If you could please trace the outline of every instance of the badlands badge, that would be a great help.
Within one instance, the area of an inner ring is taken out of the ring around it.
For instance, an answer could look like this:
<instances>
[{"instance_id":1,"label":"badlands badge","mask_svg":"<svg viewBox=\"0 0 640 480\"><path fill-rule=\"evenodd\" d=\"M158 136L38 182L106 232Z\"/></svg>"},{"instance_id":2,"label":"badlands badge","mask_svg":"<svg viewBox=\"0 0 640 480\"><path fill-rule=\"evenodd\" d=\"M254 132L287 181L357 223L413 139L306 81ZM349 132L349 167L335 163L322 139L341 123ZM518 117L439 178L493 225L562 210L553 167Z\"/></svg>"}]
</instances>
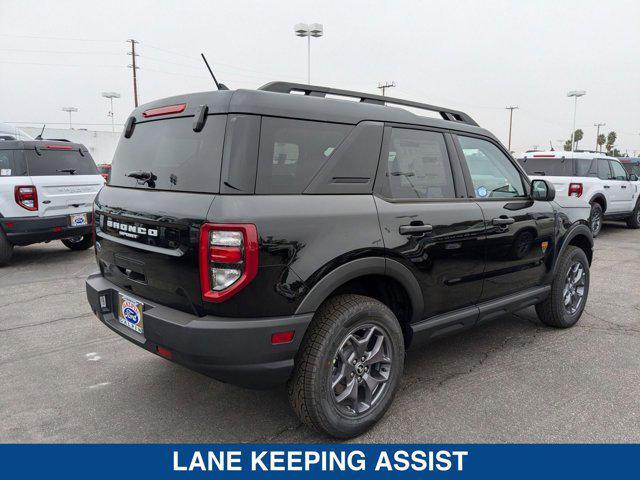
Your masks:
<instances>
[{"instance_id":1,"label":"badlands badge","mask_svg":"<svg viewBox=\"0 0 640 480\"><path fill-rule=\"evenodd\" d=\"M140 334L143 334L143 303L137 301L123 295L119 295L119 300L118 319L120 323L135 331Z\"/></svg>"}]
</instances>

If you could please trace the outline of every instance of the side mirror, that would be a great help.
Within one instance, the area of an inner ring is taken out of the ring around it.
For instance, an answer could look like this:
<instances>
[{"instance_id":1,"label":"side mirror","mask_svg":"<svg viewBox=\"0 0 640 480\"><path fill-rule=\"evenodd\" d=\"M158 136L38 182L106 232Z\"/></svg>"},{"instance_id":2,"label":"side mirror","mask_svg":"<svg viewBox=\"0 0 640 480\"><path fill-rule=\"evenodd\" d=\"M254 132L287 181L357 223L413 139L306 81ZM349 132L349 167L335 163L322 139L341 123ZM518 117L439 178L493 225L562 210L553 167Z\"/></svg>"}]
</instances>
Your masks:
<instances>
[{"instance_id":1,"label":"side mirror","mask_svg":"<svg viewBox=\"0 0 640 480\"><path fill-rule=\"evenodd\" d=\"M632 174L629 175L629 181L638 181L638 177L637 175L632 173Z\"/></svg>"},{"instance_id":2,"label":"side mirror","mask_svg":"<svg viewBox=\"0 0 640 480\"><path fill-rule=\"evenodd\" d=\"M555 196L555 188L551 183L546 180L540 179L536 179L531 182L531 186L532 198L537 201L550 201L554 200Z\"/></svg>"}]
</instances>

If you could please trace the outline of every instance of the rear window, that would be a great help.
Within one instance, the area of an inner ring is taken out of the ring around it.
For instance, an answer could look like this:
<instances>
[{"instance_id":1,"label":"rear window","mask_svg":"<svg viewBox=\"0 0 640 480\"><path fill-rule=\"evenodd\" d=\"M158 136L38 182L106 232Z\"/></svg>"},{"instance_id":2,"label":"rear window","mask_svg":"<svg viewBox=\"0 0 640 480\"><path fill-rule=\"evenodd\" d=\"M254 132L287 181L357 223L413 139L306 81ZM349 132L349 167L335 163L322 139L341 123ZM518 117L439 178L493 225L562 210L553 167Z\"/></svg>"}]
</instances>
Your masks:
<instances>
[{"instance_id":1,"label":"rear window","mask_svg":"<svg viewBox=\"0 0 640 480\"><path fill-rule=\"evenodd\" d=\"M143 189L168 190L189 192L218 193L219 189L221 162L227 115L210 115L201 132L193 132L193 117L186 117L144 122L136 124L132 136L128 138L122 137L118 145L113 159L109 184L115 186ZM133 178L127 175L141 176L146 178Z\"/></svg>"},{"instance_id":2,"label":"rear window","mask_svg":"<svg viewBox=\"0 0 640 480\"><path fill-rule=\"evenodd\" d=\"M256 193L263 194L289 194L302 193L339 144L354 126L350 125L310 121L263 117L261 129L258 170Z\"/></svg>"},{"instance_id":3,"label":"rear window","mask_svg":"<svg viewBox=\"0 0 640 480\"><path fill-rule=\"evenodd\" d=\"M98 175L98 171L95 162L88 152L81 154L77 148L70 150L49 150L41 148L37 154L35 150L25 150L24 153L26 159L28 170L30 176L44 176L79 175Z\"/></svg>"},{"instance_id":4,"label":"rear window","mask_svg":"<svg viewBox=\"0 0 640 480\"><path fill-rule=\"evenodd\" d=\"M544 158L526 158L517 160L528 174L534 176L573 176L573 163L572 159Z\"/></svg>"}]
</instances>

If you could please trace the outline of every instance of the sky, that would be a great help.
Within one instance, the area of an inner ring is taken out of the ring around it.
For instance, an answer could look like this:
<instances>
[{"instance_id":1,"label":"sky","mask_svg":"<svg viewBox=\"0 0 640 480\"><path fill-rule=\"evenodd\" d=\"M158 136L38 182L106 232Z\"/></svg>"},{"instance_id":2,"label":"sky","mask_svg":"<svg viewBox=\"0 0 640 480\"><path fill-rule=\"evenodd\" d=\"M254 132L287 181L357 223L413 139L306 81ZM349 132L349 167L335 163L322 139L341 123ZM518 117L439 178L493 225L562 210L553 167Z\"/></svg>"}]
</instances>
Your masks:
<instances>
[{"instance_id":1,"label":"sky","mask_svg":"<svg viewBox=\"0 0 640 480\"><path fill-rule=\"evenodd\" d=\"M0 123L64 126L69 119L62 106L75 106L74 126L110 131L109 104L100 92L117 91L123 96L115 101L115 123L123 124L134 105L128 39L136 39L140 103L178 94L215 89L199 55L204 51L218 79L231 88L254 88L273 80L307 82L307 40L294 36L294 23L323 23L324 37L311 39L311 82L317 84L376 93L379 82L396 82L388 95L464 110L507 145L509 113L505 106L518 106L513 115L512 151L549 147L549 141L558 149L570 135L573 123L573 100L565 96L569 90L586 90L587 94L577 101L577 126L586 133L580 148L595 148L596 123L606 123L603 132L617 131L619 148L640 154L640 0L409 1L287 0L276 1L112 0L108 2L65 0L0 0Z\"/></svg>"}]
</instances>

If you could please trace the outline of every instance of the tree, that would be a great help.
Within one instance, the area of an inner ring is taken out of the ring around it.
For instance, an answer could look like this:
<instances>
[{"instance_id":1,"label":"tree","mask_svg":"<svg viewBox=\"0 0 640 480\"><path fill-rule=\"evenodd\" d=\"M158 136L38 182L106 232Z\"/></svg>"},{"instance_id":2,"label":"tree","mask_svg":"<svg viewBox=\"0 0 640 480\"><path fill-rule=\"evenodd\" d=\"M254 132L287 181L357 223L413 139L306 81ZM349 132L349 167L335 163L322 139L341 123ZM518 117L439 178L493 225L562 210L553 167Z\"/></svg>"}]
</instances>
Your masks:
<instances>
[{"instance_id":1,"label":"tree","mask_svg":"<svg viewBox=\"0 0 640 480\"><path fill-rule=\"evenodd\" d=\"M612 131L608 133L606 143L606 147L607 153L611 152L616 141L617 137L616 131Z\"/></svg>"},{"instance_id":2,"label":"tree","mask_svg":"<svg viewBox=\"0 0 640 480\"><path fill-rule=\"evenodd\" d=\"M566 141L563 148L564 148L565 151L570 151L572 150L571 145L571 141L570 139Z\"/></svg>"},{"instance_id":3,"label":"tree","mask_svg":"<svg viewBox=\"0 0 640 480\"><path fill-rule=\"evenodd\" d=\"M606 138L605 134L599 134L597 138L597 144L599 148L599 151L602 151L602 147L606 142Z\"/></svg>"},{"instance_id":4,"label":"tree","mask_svg":"<svg viewBox=\"0 0 640 480\"><path fill-rule=\"evenodd\" d=\"M580 129L577 129L574 133L574 137L575 147L577 150L578 142L582 140L584 136L584 132Z\"/></svg>"}]
</instances>

